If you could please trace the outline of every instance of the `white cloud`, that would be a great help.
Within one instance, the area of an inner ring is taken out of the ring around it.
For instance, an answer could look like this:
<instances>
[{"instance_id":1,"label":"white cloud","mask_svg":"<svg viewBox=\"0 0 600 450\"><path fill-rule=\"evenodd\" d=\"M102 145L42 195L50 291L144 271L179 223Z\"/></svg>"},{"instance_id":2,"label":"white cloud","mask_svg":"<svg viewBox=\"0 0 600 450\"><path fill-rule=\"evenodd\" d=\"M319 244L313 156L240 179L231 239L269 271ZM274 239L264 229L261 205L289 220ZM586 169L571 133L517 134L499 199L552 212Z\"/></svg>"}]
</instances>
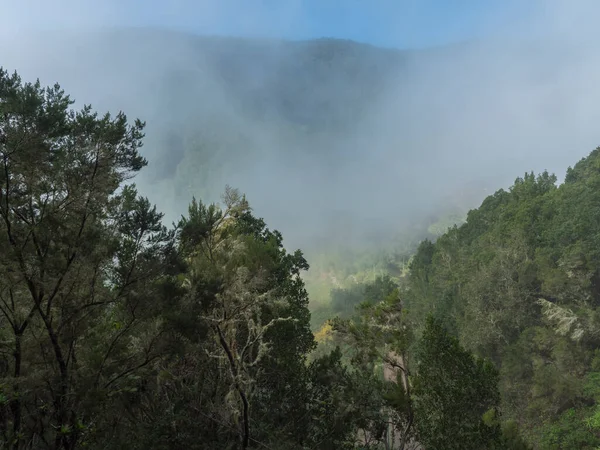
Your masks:
<instances>
[{"instance_id":1,"label":"white cloud","mask_svg":"<svg viewBox=\"0 0 600 450\"><path fill-rule=\"evenodd\" d=\"M494 40L418 53L409 58L384 96L368 105L368 118L354 125L354 134L341 136L332 145L352 147L352 158L341 158L330 167L311 167L309 158L289 160L274 157L282 146L299 144L284 141L275 124L260 124L237 109L232 97L208 71L197 74L206 82L204 91L189 97L189 108L196 103L223 110L232 117L232 128L244 130L264 149L263 156L221 184L242 185L261 214L287 235L305 230L309 234L323 225L320 220L333 209L345 210L362 219L374 219L380 227L394 229L400 218L416 214L419 209L443 203L445 196L478 179L493 188L505 186L524 171L549 169L559 173L600 144L600 88L600 42L594 38L600 3L584 1L535 0L520 17L515 10L505 10L502 16L483 16L479 27L484 34L487 25ZM180 41L159 39L132 46L133 52L119 51L95 41L93 35L79 34L62 42L41 40L25 30L77 28L88 29L107 24L148 23L150 4L142 1L26 0L17 1L1 0L0 28L10 39L0 40L0 64L20 71L27 80L38 76L48 84L58 80L81 101L92 102L101 109L127 108L126 112L144 117L155 113L155 94L148 86L158 86L167 67L185 67L188 60L199 56ZM294 26L304 7L301 1L261 2L262 7L239 7L243 2L231 0L211 1L183 0L157 3L164 24L178 24L183 28L215 31L227 22L230 30L239 34L283 34ZM172 206L172 200L158 199L159 207ZM389 39L397 39L391 29Z\"/></svg>"}]
</instances>

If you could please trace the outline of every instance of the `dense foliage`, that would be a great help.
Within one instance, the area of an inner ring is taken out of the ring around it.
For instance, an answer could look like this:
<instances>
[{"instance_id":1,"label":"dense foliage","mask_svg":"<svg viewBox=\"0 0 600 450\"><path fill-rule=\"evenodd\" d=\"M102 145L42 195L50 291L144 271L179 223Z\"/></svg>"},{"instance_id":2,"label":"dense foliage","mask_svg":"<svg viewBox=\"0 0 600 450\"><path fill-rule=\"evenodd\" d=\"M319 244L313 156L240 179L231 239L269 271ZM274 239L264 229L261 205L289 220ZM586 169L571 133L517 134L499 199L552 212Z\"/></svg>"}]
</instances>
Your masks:
<instances>
[{"instance_id":1,"label":"dense foliage","mask_svg":"<svg viewBox=\"0 0 600 450\"><path fill-rule=\"evenodd\" d=\"M337 316L312 335L308 295L301 274L309 268L301 251L287 252L281 234L254 215L246 197L227 187L220 206L192 198L186 215L170 228L146 198L140 196L130 179L147 164L140 154L145 124L139 121L130 124L124 114L99 116L88 105L78 112L58 85L47 89L0 70L0 443L9 449L160 449L175 448L206 449L251 448L284 449L528 449L520 433L537 449L594 448L600 445L600 371L598 305L600 301L600 253L597 206L600 202L600 148L569 170L563 186L547 173L519 178L509 191L498 191L436 242L423 241L408 266L406 251L384 255L368 276L333 291L331 310Z\"/></svg>"},{"instance_id":2,"label":"dense foliage","mask_svg":"<svg viewBox=\"0 0 600 450\"><path fill-rule=\"evenodd\" d=\"M595 421L597 396L599 327L598 317L600 269L599 236L597 206L600 200L600 148L567 171L564 183L557 187L556 177L545 172L537 176L531 173L517 179L509 191L501 190L487 198L479 208L470 212L466 224L452 229L435 243L423 242L414 258L405 295L414 325L419 328L430 311L456 334L462 344L479 356L491 358L500 373L501 408L505 417L517 422L535 448L554 449L571 448L592 449L600 446L600 435Z\"/></svg>"},{"instance_id":3,"label":"dense foliage","mask_svg":"<svg viewBox=\"0 0 600 450\"><path fill-rule=\"evenodd\" d=\"M307 361L316 343L309 327L308 297L300 273L309 267L300 251L290 254L283 247L282 236L253 215L244 196L227 187L221 207L192 199L188 212L171 230L162 225L162 215L144 198L139 196L130 179L147 164L140 154L144 124L138 121L130 126L124 114L99 116L87 105L79 113L70 109L72 102L58 86L43 88L2 71L0 75L0 215L1 247L0 284L1 339L0 390L0 441L5 449L141 448L237 448L326 449L376 445L385 429L376 373L349 369L337 349Z\"/></svg>"},{"instance_id":4,"label":"dense foliage","mask_svg":"<svg viewBox=\"0 0 600 450\"><path fill-rule=\"evenodd\" d=\"M233 189L226 189L223 209L193 200L187 214L172 231L161 225L162 216L127 181L146 164L139 152L144 124L138 121L130 127L124 115L98 117L87 105L79 113L69 109L72 102L58 86L46 89L0 71L0 185L1 248L0 297L1 325L0 438L4 448L215 448L246 447L269 442L284 448L331 448L321 442L344 441L353 428L322 430L321 402L339 388L323 383L323 370L342 371L335 361L307 365L306 356L315 344L309 326L308 298L299 274L308 267L300 251L290 255L283 249L281 235L266 228L264 222L252 216L246 200Z\"/></svg>"}]
</instances>

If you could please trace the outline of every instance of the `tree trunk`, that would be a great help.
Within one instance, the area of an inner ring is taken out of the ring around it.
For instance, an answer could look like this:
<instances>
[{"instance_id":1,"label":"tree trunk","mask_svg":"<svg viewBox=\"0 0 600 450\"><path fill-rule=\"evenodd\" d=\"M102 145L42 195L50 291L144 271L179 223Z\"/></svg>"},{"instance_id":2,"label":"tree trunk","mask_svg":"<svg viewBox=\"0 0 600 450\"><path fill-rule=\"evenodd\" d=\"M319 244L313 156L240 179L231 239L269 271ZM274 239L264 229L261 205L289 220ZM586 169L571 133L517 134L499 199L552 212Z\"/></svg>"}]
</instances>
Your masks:
<instances>
[{"instance_id":1,"label":"tree trunk","mask_svg":"<svg viewBox=\"0 0 600 450\"><path fill-rule=\"evenodd\" d=\"M408 404L408 419L406 427L404 429L400 443L399 450L404 450L408 440L408 436L411 430L413 423L414 419L414 415L412 407L410 384L409 382L408 375L407 366L408 368L407 356L401 354L400 358L401 364L406 369L402 371L402 380L403 386L405 390L406 395Z\"/></svg>"},{"instance_id":2,"label":"tree trunk","mask_svg":"<svg viewBox=\"0 0 600 450\"><path fill-rule=\"evenodd\" d=\"M230 364L230 370L234 381L234 385L243 405L243 417L241 427L242 428L241 437L242 448L244 449L248 448L249 442L249 403L245 392L239 381L239 371L233 354L219 326L215 326L219 336L219 341L226 354Z\"/></svg>"},{"instance_id":3,"label":"tree trunk","mask_svg":"<svg viewBox=\"0 0 600 450\"><path fill-rule=\"evenodd\" d=\"M57 395L54 400L55 406L55 414L58 421L58 430L55 437L54 450L69 449L74 448L75 444L75 439L63 433L63 427L75 425L69 416L68 399L69 388L68 369L58 337L50 321L38 303L38 310L42 318L52 345L56 362L59 368L60 382L60 386ZM74 433L74 429L69 430Z\"/></svg>"},{"instance_id":4,"label":"tree trunk","mask_svg":"<svg viewBox=\"0 0 600 450\"><path fill-rule=\"evenodd\" d=\"M15 333L14 366L14 370L13 375L14 379L13 388L13 397L11 401L11 410L13 418L13 431L12 436L14 441L12 445L12 450L19 450L21 441L19 437L21 429L22 419L22 411L20 393L20 386L19 379L21 375L22 353L21 339L22 335L19 333Z\"/></svg>"}]
</instances>

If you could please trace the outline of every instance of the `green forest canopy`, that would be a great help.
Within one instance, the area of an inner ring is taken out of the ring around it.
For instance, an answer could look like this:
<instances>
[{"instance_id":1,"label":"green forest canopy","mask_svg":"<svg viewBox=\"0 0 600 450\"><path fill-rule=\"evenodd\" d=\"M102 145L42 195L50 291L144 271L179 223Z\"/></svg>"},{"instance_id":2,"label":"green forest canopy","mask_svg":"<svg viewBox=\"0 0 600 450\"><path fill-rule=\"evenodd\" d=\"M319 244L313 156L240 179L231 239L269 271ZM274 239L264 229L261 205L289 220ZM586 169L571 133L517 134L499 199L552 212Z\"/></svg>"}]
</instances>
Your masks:
<instances>
[{"instance_id":1,"label":"green forest canopy","mask_svg":"<svg viewBox=\"0 0 600 450\"><path fill-rule=\"evenodd\" d=\"M569 170L562 186L549 173L524 175L508 191L498 191L436 242L422 241L403 277L376 276L348 295L357 309L331 321L318 346L310 328L307 292L300 274L309 267L301 251L286 252L281 234L253 215L245 196L227 187L220 206L192 199L187 213L173 228L164 227L161 214L137 192L130 179L147 164L138 151L142 144L144 123L95 113L88 105L78 112L58 85L47 89L0 70L0 397L0 440L5 449L141 448L267 448L290 449L413 448L418 443L429 449L525 449L597 448L600 444L598 329L599 232L600 148Z\"/></svg>"}]
</instances>

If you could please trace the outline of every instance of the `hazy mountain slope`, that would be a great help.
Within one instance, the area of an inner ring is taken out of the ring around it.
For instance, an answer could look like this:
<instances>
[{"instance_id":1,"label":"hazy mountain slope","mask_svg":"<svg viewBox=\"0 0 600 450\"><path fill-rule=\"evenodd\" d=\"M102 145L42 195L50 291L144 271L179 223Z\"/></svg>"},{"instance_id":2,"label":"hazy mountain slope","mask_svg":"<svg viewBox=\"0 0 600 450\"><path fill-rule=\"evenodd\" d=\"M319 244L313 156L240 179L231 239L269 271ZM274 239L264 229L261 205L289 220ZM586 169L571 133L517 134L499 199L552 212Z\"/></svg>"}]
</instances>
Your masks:
<instances>
[{"instance_id":1,"label":"hazy mountain slope","mask_svg":"<svg viewBox=\"0 0 600 450\"><path fill-rule=\"evenodd\" d=\"M227 182L247 193L258 214L283 231L291 244L305 246L309 237L335 238L347 245L368 233L380 236L459 201L470 208L485 195L484 187L507 185L515 172L530 170L560 170L572 156L565 148L591 149L597 142L598 132L587 124L599 117L593 80L600 71L590 49L565 46L556 53L554 44L513 46L509 43L482 43L419 51L388 50L347 41L325 39L301 42L205 37L148 29L128 29L26 36L0 43L0 65L17 70L28 80L39 76L44 84L58 81L77 99L89 99L98 110L123 111L148 121L145 154L152 163L139 183L171 220L181 214L193 194L207 201L217 199Z\"/></svg>"},{"instance_id":2,"label":"hazy mountain slope","mask_svg":"<svg viewBox=\"0 0 600 450\"><path fill-rule=\"evenodd\" d=\"M154 30L119 30L78 35L61 34L26 37L21 47L29 49L27 56L18 48L7 46L0 55L6 68L17 68L24 77L32 78L41 75L43 81L50 83L57 80L77 98L91 98L96 108L114 111L121 109L148 122L145 152L151 163L142 185L172 218L180 213L193 194L209 201L216 199L227 182L249 193L261 213L273 216L279 227L302 220L309 235L340 214L357 221L362 215L351 212L365 189L364 178L373 179L373 172L364 163L366 149L376 172L381 167L373 150L364 148L366 136L358 132L358 127L373 110L407 60L407 53L381 49L358 43L325 39L305 42L262 41L231 38L200 37ZM324 217L300 217L310 205L318 210ZM293 208L283 207L283 203L298 205ZM277 185L277 195L268 194ZM288 235L301 234L297 228Z\"/></svg>"}]
</instances>

